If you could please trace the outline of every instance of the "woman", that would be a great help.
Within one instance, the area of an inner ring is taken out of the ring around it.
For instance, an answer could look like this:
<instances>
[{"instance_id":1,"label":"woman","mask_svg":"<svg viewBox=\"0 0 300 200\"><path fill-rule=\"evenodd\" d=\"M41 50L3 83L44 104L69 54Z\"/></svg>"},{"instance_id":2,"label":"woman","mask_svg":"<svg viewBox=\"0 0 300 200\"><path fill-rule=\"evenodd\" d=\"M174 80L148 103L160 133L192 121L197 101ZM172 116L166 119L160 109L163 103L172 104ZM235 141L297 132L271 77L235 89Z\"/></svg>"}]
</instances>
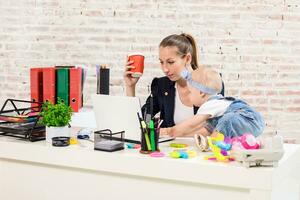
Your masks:
<instances>
[{"instance_id":1,"label":"woman","mask_svg":"<svg viewBox=\"0 0 300 200\"><path fill-rule=\"evenodd\" d=\"M151 91L153 98L153 114L160 112L160 119L164 119L160 127L171 127L194 115L197 111L199 107L194 107L189 97L190 93L186 81L181 77L180 73L186 68L193 70L204 67L198 63L196 43L194 38L190 35L184 33L179 35L175 34L168 36L162 40L159 46L159 58L162 69L166 76L159 78L154 78L151 84ZM127 66L125 67L124 78L126 86L126 96L135 96L135 87L139 78L135 78L131 76L132 72L130 72L132 62L127 62ZM142 108L142 112L150 113L150 102L151 97L148 97L145 104ZM224 90L220 93L224 93Z\"/></svg>"}]
</instances>

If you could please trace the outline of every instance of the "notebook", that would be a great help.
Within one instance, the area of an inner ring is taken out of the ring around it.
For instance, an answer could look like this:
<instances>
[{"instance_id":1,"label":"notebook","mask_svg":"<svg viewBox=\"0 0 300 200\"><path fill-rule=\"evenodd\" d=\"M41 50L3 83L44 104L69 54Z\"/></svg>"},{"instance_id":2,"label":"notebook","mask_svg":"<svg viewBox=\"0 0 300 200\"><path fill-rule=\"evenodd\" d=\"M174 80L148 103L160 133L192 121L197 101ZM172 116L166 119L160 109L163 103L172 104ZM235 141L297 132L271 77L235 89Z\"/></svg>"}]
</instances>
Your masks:
<instances>
[{"instance_id":1,"label":"notebook","mask_svg":"<svg viewBox=\"0 0 300 200\"><path fill-rule=\"evenodd\" d=\"M125 131L125 135L124 138L126 142L136 143L140 143L141 137L141 131L137 113L141 114L141 106L140 101L138 97L116 96L97 94L92 95L92 100L93 108L95 116L97 128L98 130L109 129L114 133L115 132ZM164 142L169 141L175 139L170 137L163 137L159 138L159 142Z\"/></svg>"}]
</instances>

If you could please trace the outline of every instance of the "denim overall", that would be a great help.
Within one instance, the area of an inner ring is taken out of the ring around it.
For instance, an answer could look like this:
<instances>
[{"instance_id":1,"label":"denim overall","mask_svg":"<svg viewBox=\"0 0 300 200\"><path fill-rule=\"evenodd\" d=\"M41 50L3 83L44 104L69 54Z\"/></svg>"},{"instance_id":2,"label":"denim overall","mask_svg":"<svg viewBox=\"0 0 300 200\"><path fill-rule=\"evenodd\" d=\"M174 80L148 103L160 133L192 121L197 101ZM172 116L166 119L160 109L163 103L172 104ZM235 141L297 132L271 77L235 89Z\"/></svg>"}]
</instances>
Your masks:
<instances>
[{"instance_id":1,"label":"denim overall","mask_svg":"<svg viewBox=\"0 0 300 200\"><path fill-rule=\"evenodd\" d=\"M243 135L245 133L250 133L257 137L263 132L265 125L264 121L261 115L255 109L250 107L247 103L241 100L236 99L232 97L224 97L220 95L216 95L209 98L208 101L214 99L224 99L228 100L232 102L222 116L217 117L209 119L208 122L211 127L214 131L218 131L224 134L224 136L231 137L235 137Z\"/></svg>"}]
</instances>

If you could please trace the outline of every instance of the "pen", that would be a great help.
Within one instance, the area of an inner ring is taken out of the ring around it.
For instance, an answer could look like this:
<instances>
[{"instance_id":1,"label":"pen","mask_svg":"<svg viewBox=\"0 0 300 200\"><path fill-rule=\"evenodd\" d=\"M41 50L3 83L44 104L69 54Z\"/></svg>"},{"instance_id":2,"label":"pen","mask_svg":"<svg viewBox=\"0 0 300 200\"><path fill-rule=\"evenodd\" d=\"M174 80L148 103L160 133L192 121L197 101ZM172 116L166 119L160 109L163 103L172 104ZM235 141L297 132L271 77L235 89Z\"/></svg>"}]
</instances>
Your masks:
<instances>
[{"instance_id":1,"label":"pen","mask_svg":"<svg viewBox=\"0 0 300 200\"><path fill-rule=\"evenodd\" d=\"M150 97L150 120L149 124L150 132L151 148L152 151L155 151L156 150L155 145L156 147L155 142L155 128L153 118L153 95L151 92Z\"/></svg>"},{"instance_id":2,"label":"pen","mask_svg":"<svg viewBox=\"0 0 300 200\"><path fill-rule=\"evenodd\" d=\"M142 131L142 135L143 134L145 135L145 137L147 148L150 152L151 149L151 146L149 137L146 124L144 120L142 120L138 112L137 113L138 117Z\"/></svg>"},{"instance_id":3,"label":"pen","mask_svg":"<svg viewBox=\"0 0 300 200\"><path fill-rule=\"evenodd\" d=\"M161 120L160 121L157 126L156 129L158 131L159 131L161 124L165 121L163 119Z\"/></svg>"},{"instance_id":4,"label":"pen","mask_svg":"<svg viewBox=\"0 0 300 200\"><path fill-rule=\"evenodd\" d=\"M158 130L163 122L163 120L161 120L158 124L157 128Z\"/></svg>"},{"instance_id":5,"label":"pen","mask_svg":"<svg viewBox=\"0 0 300 200\"><path fill-rule=\"evenodd\" d=\"M155 138L154 127L154 123L152 119L151 118L149 126L150 130L150 134L151 146L151 150L153 151L157 150L155 148Z\"/></svg>"},{"instance_id":6,"label":"pen","mask_svg":"<svg viewBox=\"0 0 300 200\"><path fill-rule=\"evenodd\" d=\"M153 117L153 96L151 92L150 99L150 110L151 120Z\"/></svg>"},{"instance_id":7,"label":"pen","mask_svg":"<svg viewBox=\"0 0 300 200\"><path fill-rule=\"evenodd\" d=\"M96 65L96 70L97 84L97 94L100 94L100 66L98 65Z\"/></svg>"},{"instance_id":8,"label":"pen","mask_svg":"<svg viewBox=\"0 0 300 200\"><path fill-rule=\"evenodd\" d=\"M151 149L151 146L149 137L146 124L145 121L141 121L143 129L145 130L145 137L147 148L150 152Z\"/></svg>"}]
</instances>

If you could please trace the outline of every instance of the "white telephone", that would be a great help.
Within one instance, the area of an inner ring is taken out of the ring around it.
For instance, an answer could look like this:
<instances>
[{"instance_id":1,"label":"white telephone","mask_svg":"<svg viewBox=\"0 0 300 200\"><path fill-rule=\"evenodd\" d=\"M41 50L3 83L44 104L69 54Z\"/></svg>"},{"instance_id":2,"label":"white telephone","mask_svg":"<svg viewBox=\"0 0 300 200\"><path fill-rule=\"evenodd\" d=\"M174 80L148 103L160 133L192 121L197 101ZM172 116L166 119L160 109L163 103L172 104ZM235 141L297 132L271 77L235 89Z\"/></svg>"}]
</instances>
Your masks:
<instances>
[{"instance_id":1,"label":"white telephone","mask_svg":"<svg viewBox=\"0 0 300 200\"><path fill-rule=\"evenodd\" d=\"M278 135L274 135L276 136L272 136L266 137L261 139L261 149L249 150L242 149L232 150L230 155L234 157L236 161L238 161L242 162L245 167L264 166L274 166L274 167L278 166L278 162L282 157L284 153L283 146L283 138Z\"/></svg>"}]
</instances>

